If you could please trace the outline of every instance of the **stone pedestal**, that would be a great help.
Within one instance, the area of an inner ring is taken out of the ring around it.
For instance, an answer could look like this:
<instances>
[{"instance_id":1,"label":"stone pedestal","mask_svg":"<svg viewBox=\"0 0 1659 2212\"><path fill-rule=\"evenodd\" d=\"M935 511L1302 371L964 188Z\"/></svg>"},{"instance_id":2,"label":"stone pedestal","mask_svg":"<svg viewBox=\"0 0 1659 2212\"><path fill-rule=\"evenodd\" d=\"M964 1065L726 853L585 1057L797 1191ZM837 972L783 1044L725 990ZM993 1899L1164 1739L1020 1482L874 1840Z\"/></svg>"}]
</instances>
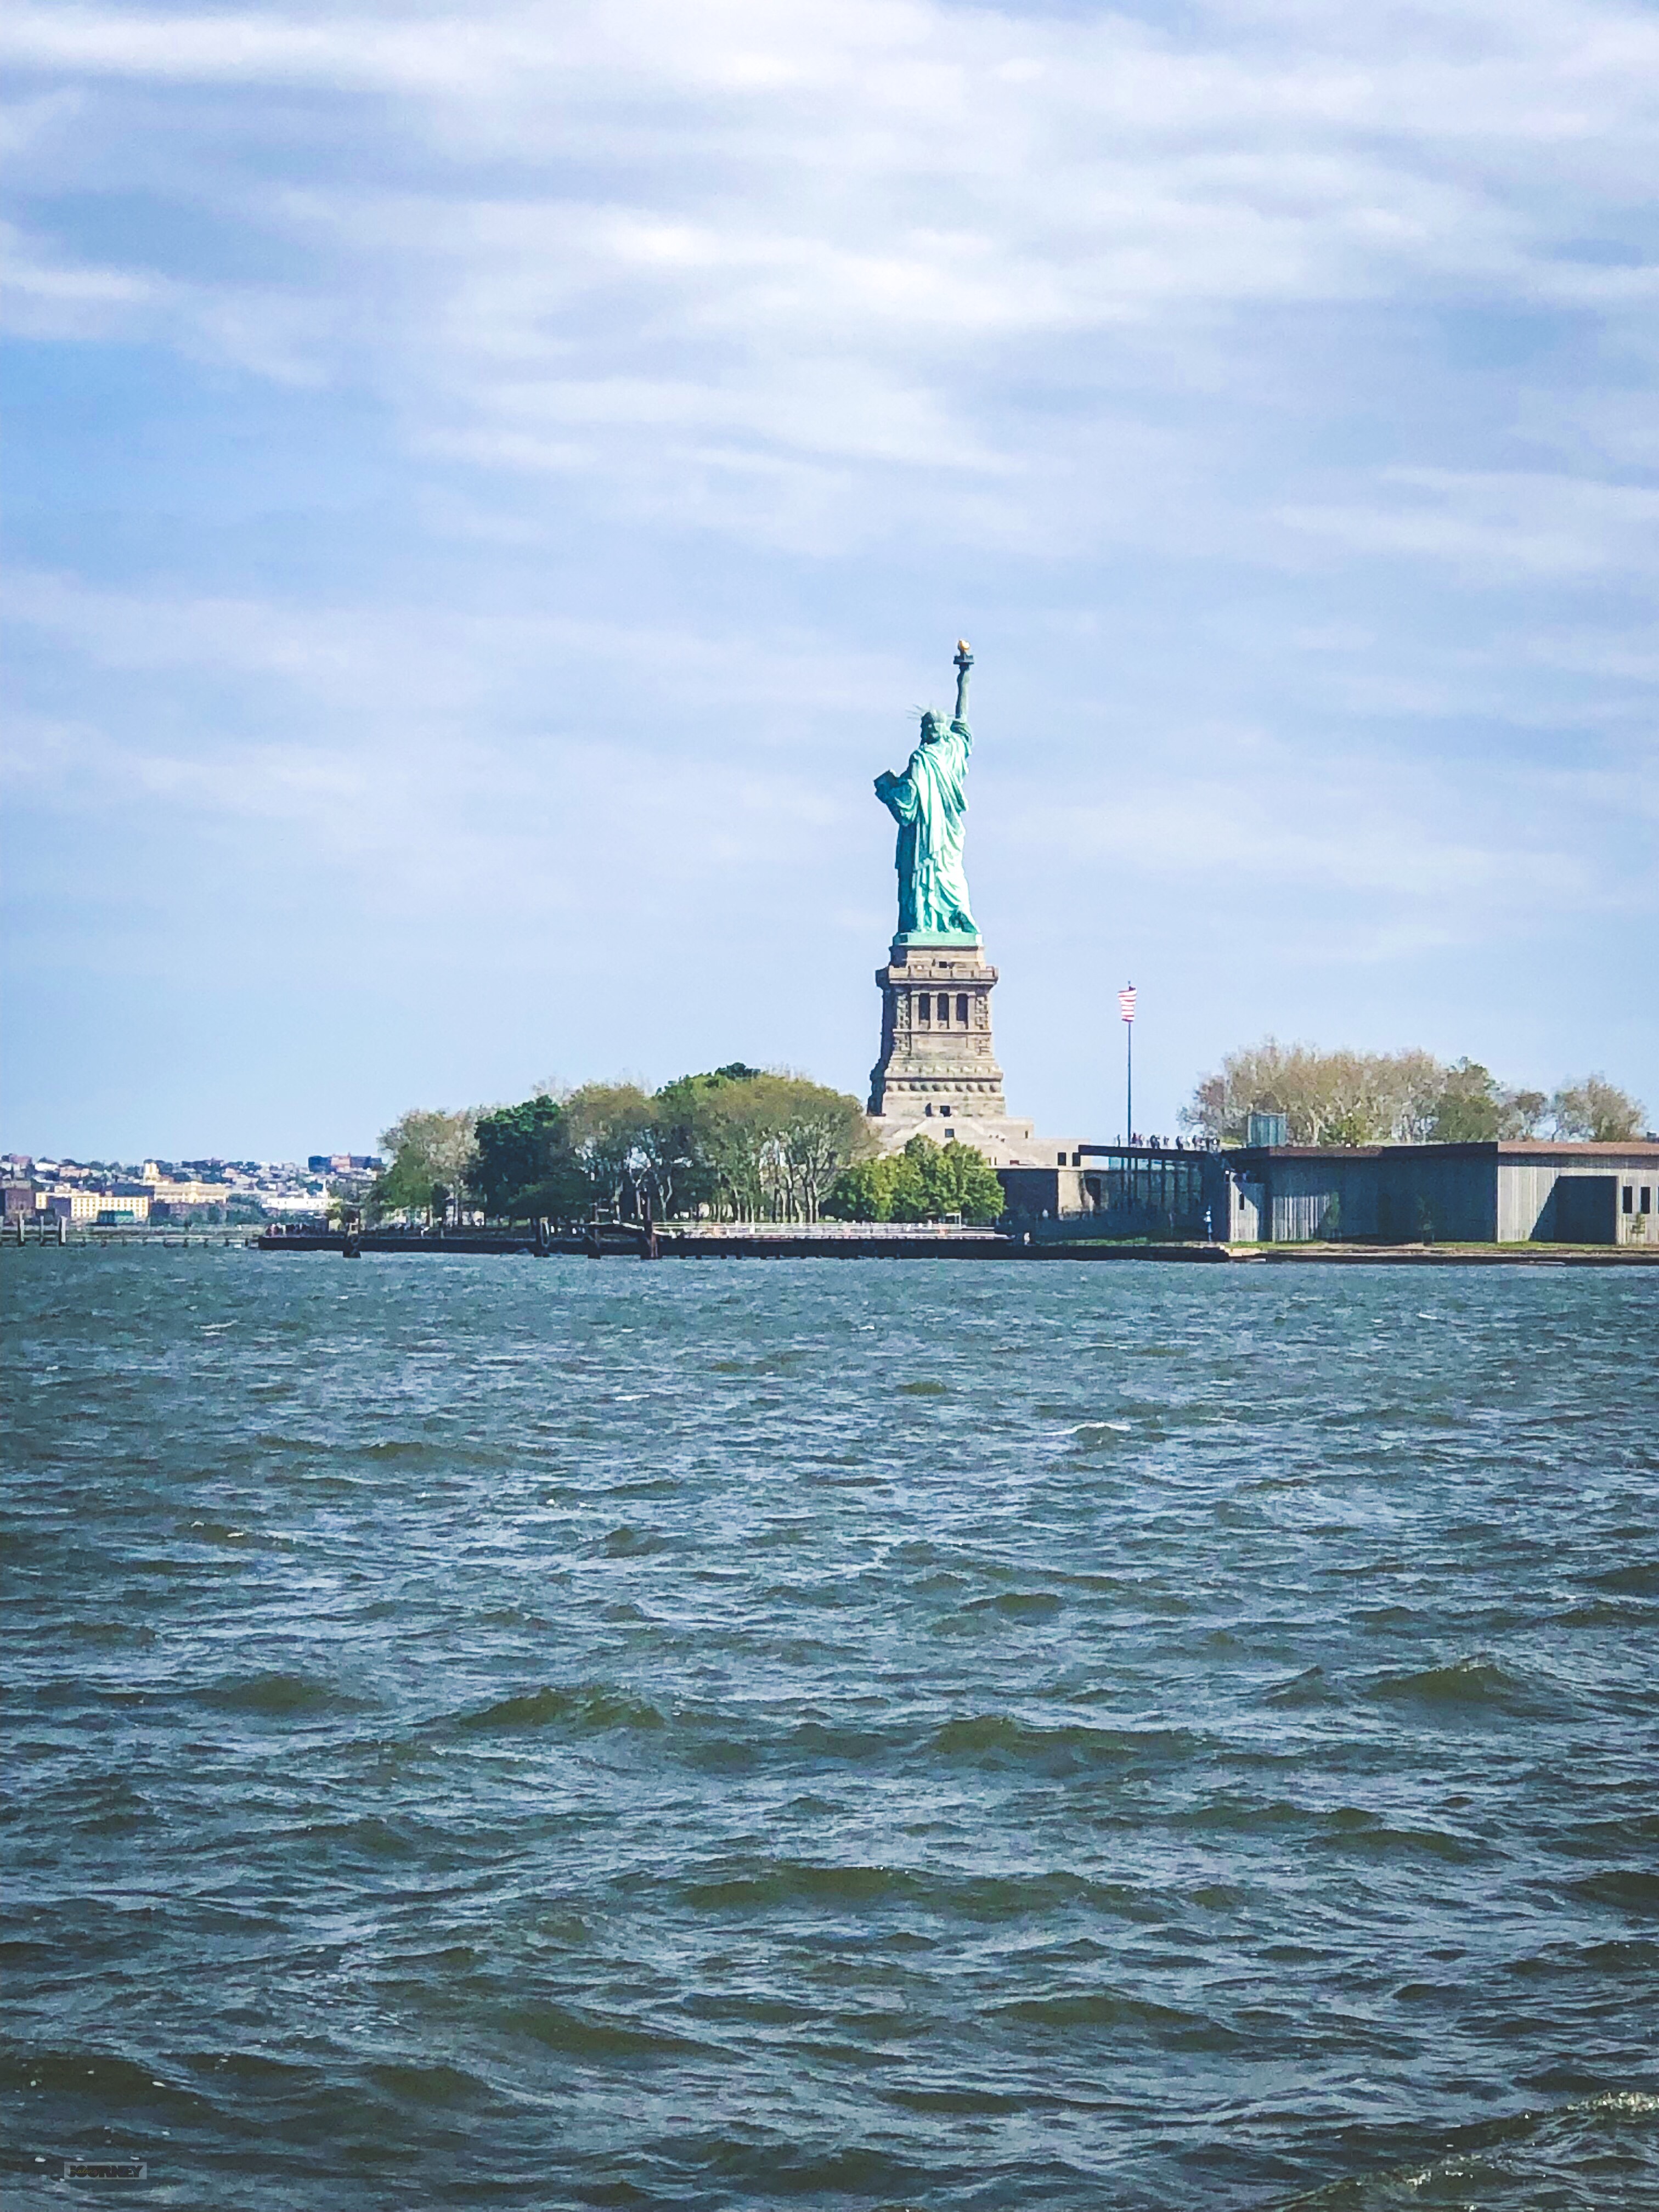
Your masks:
<instances>
[{"instance_id":1,"label":"stone pedestal","mask_svg":"<svg viewBox=\"0 0 1659 2212\"><path fill-rule=\"evenodd\" d=\"M894 944L888 965L876 973L883 997L882 1055L872 1073L869 1111L873 1117L908 1121L957 1117L1000 1118L1006 1115L1002 1072L994 1057L989 996L999 977L978 945Z\"/></svg>"},{"instance_id":2,"label":"stone pedestal","mask_svg":"<svg viewBox=\"0 0 1659 2212\"><path fill-rule=\"evenodd\" d=\"M1033 1125L1009 1119L993 1039L990 994L999 978L977 942L894 942L888 965L876 973L883 1000L882 1055L872 1073L869 1109L872 1127L884 1152L896 1151L919 1131L942 1143L955 1139L977 1146L994 1165L1031 1152Z\"/></svg>"},{"instance_id":3,"label":"stone pedestal","mask_svg":"<svg viewBox=\"0 0 1659 2212\"><path fill-rule=\"evenodd\" d=\"M882 1052L870 1079L869 1125L884 1152L895 1152L919 1132L942 1144L957 1141L976 1147L994 1167L1055 1167L1080 1165L1082 1156L1074 1141L1036 1137L1033 1122L1008 1116L993 1037L989 994L999 979L978 943L894 941L888 965L875 974L883 998Z\"/></svg>"}]
</instances>

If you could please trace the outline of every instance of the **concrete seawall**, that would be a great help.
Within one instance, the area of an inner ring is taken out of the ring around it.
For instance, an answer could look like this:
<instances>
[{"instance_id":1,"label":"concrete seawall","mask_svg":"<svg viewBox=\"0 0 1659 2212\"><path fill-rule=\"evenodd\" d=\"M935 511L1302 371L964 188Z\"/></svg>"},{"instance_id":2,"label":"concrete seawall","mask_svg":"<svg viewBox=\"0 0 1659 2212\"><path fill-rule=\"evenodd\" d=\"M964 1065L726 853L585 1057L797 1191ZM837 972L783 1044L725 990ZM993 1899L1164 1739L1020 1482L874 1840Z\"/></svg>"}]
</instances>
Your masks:
<instances>
[{"instance_id":1,"label":"concrete seawall","mask_svg":"<svg viewBox=\"0 0 1659 2212\"><path fill-rule=\"evenodd\" d=\"M1417 1266L1659 1266L1659 1249L1626 1247L1369 1246L1318 1243L1241 1247L1191 1242L1164 1243L1022 1240L990 1231L880 1232L734 1228L729 1231L659 1231L655 1256L661 1259L962 1260L1040 1262L1132 1261L1210 1265ZM427 1257L456 1254L537 1255L534 1236L521 1232L463 1230L437 1236L366 1231L356 1242L362 1254ZM583 1237L555 1236L539 1249L543 1254L627 1259L643 1257L638 1236L612 1231L602 1236L597 1252ZM259 1237L261 1252L343 1252L345 1239L339 1232L282 1232Z\"/></svg>"}]
</instances>

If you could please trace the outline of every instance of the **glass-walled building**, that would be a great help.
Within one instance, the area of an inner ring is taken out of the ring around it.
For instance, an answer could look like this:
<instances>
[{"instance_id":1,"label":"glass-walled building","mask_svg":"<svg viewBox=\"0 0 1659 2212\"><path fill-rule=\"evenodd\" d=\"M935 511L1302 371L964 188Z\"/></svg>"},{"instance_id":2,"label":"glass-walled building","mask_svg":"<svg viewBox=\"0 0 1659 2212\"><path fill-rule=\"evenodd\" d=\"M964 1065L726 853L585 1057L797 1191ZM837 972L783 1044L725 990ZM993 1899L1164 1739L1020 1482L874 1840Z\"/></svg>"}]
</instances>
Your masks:
<instances>
[{"instance_id":1,"label":"glass-walled building","mask_svg":"<svg viewBox=\"0 0 1659 2212\"><path fill-rule=\"evenodd\" d=\"M1229 1213L1227 1178L1221 1153L1194 1144L1143 1146L1079 1146L1050 1168L1012 1167L997 1170L1005 1190L1009 1225L1062 1224L1066 1234L1166 1241L1225 1236Z\"/></svg>"},{"instance_id":2,"label":"glass-walled building","mask_svg":"<svg viewBox=\"0 0 1659 2212\"><path fill-rule=\"evenodd\" d=\"M1636 1140L1623 1145L1547 1141L1340 1147L1258 1146L1212 1150L1182 1146L1074 1147L1050 1168L1000 1168L1009 1229L1040 1236L1176 1241L1207 1238L1234 1244L1335 1242L1392 1245L1433 1242L1606 1243L1659 1247L1659 1142Z\"/></svg>"}]
</instances>

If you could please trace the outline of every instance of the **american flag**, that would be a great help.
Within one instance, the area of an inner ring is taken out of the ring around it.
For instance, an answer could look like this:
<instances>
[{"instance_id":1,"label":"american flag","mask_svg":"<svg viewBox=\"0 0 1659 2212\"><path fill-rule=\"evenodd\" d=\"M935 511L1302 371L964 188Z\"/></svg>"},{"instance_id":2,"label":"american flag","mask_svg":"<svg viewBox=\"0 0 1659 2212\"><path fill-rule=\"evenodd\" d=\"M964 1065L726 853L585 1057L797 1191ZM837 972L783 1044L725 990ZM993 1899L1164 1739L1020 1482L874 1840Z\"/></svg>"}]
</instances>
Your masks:
<instances>
[{"instance_id":1,"label":"american flag","mask_svg":"<svg viewBox=\"0 0 1659 2212\"><path fill-rule=\"evenodd\" d=\"M1134 1018L1136 1000L1136 988L1132 983L1119 990L1118 1000L1121 1018L1126 1023L1132 1023Z\"/></svg>"}]
</instances>

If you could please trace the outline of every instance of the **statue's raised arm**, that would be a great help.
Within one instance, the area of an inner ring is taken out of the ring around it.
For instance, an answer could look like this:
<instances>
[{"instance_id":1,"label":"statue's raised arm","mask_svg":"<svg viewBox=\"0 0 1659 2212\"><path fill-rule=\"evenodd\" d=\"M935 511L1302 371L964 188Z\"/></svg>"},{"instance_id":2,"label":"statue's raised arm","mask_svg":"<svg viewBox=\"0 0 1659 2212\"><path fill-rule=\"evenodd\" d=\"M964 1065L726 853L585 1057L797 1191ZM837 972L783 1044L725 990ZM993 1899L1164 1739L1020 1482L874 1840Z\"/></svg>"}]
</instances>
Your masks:
<instances>
[{"instance_id":1,"label":"statue's raised arm","mask_svg":"<svg viewBox=\"0 0 1659 2212\"><path fill-rule=\"evenodd\" d=\"M965 641L958 641L957 714L948 725L942 714L930 708L922 717L921 739L902 774L884 773L875 780L875 793L899 824L896 863L898 877L898 942L978 943L978 933L971 914L962 859L963 818L967 808L966 778L973 738L966 718L971 653Z\"/></svg>"}]
</instances>

